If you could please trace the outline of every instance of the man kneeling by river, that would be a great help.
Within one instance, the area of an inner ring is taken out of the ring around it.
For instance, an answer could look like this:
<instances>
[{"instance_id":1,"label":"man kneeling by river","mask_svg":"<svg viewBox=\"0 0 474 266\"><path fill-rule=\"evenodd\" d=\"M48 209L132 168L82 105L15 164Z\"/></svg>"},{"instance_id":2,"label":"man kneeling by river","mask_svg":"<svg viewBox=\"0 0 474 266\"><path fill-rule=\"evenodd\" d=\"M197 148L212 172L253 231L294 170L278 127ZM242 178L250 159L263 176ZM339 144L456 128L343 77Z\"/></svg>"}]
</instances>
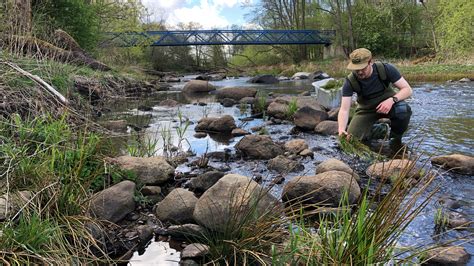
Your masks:
<instances>
[{"instance_id":1,"label":"man kneeling by river","mask_svg":"<svg viewBox=\"0 0 474 266\"><path fill-rule=\"evenodd\" d=\"M404 100L408 98L412 95L412 89L408 83L394 66L388 63L374 62L370 51L364 48L360 48L353 51L350 55L350 61L347 68L353 72L346 78L342 91L342 101L338 116L338 130L339 136L345 135L355 137L360 140L366 141L377 137L383 129L384 124L373 124L381 118L391 118L390 142L395 145L400 144L403 133L407 130L412 112L410 107ZM357 93L357 97L358 106L347 130L346 129L348 123L352 96L354 92ZM396 92L389 84L393 84L400 91ZM385 134L389 131L386 127Z\"/></svg>"}]
</instances>

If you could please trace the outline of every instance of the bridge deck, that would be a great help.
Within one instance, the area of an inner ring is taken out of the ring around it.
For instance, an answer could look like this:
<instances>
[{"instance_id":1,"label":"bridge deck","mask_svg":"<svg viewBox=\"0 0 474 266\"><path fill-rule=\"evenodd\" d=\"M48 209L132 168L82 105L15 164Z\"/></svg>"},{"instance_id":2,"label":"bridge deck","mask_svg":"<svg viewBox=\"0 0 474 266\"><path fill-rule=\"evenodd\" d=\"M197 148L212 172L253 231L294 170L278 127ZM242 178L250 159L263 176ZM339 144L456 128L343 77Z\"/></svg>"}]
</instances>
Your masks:
<instances>
[{"instance_id":1,"label":"bridge deck","mask_svg":"<svg viewBox=\"0 0 474 266\"><path fill-rule=\"evenodd\" d=\"M335 30L184 30L182 31L156 31L136 32L114 33L105 33L105 40L102 45L107 46L177 46L200 45L255 45L278 44L318 44L331 45L331 38L335 36Z\"/></svg>"}]
</instances>

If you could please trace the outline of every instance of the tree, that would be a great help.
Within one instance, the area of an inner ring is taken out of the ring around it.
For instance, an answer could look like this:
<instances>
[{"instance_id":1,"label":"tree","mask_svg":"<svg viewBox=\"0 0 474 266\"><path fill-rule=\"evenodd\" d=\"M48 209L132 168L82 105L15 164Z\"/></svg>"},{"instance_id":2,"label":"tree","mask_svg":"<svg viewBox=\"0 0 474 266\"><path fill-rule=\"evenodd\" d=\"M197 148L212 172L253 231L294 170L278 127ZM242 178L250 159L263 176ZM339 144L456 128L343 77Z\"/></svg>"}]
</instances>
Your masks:
<instances>
[{"instance_id":1,"label":"tree","mask_svg":"<svg viewBox=\"0 0 474 266\"><path fill-rule=\"evenodd\" d=\"M259 6L255 10L253 20L259 24L264 28L275 29L284 29L293 30L306 29L306 18L307 4L308 0L262 0ZM294 46L284 46L274 47L282 53L287 55L295 62L307 59L307 47L303 45L298 49L294 49Z\"/></svg>"},{"instance_id":2,"label":"tree","mask_svg":"<svg viewBox=\"0 0 474 266\"><path fill-rule=\"evenodd\" d=\"M52 32L57 29L61 29L69 33L81 46L87 50L90 50L95 47L99 39L100 27L100 20L97 14L97 6L94 4L88 4L82 0L34 0L32 4L35 26L35 33L41 38L49 41Z\"/></svg>"},{"instance_id":3,"label":"tree","mask_svg":"<svg viewBox=\"0 0 474 266\"><path fill-rule=\"evenodd\" d=\"M474 1L456 0L439 0L438 11L439 9L439 15L436 20L436 31L439 36L439 40L440 50L447 54L458 56L462 56L470 54L474 51L474 31L473 27L474 15Z\"/></svg>"}]
</instances>

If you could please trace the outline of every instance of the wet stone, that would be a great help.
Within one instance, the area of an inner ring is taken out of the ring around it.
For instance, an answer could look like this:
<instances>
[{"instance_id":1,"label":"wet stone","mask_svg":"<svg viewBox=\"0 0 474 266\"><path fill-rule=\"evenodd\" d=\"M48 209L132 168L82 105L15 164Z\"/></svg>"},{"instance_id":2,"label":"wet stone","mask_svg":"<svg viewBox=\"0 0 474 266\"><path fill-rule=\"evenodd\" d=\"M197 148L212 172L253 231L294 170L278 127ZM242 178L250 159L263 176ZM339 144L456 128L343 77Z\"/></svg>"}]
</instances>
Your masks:
<instances>
[{"instance_id":1,"label":"wet stone","mask_svg":"<svg viewBox=\"0 0 474 266\"><path fill-rule=\"evenodd\" d=\"M312 151L309 149L305 149L299 153L301 156L305 157L309 157L314 158L314 154L313 151Z\"/></svg>"},{"instance_id":2,"label":"wet stone","mask_svg":"<svg viewBox=\"0 0 474 266\"><path fill-rule=\"evenodd\" d=\"M283 176L279 175L280 176L276 176L272 181L272 184L282 184L285 180L285 178Z\"/></svg>"},{"instance_id":3,"label":"wet stone","mask_svg":"<svg viewBox=\"0 0 474 266\"><path fill-rule=\"evenodd\" d=\"M461 213L452 211L448 213L448 227L460 230L467 229L470 227L471 222L467 216L468 215Z\"/></svg>"},{"instance_id":4,"label":"wet stone","mask_svg":"<svg viewBox=\"0 0 474 266\"><path fill-rule=\"evenodd\" d=\"M207 135L207 133L203 132L196 132L193 136L196 138L205 138Z\"/></svg>"},{"instance_id":5,"label":"wet stone","mask_svg":"<svg viewBox=\"0 0 474 266\"><path fill-rule=\"evenodd\" d=\"M423 258L427 259L426 264L429 265L465 265L470 258L470 254L466 251L464 247L456 246L448 246L446 247L440 247L427 251Z\"/></svg>"},{"instance_id":6,"label":"wet stone","mask_svg":"<svg viewBox=\"0 0 474 266\"><path fill-rule=\"evenodd\" d=\"M263 181L263 176L259 174L257 174L253 176L253 180L258 183L261 183L262 179Z\"/></svg>"},{"instance_id":7,"label":"wet stone","mask_svg":"<svg viewBox=\"0 0 474 266\"><path fill-rule=\"evenodd\" d=\"M191 259L184 259L179 262L179 265L182 266L199 266L200 264L195 261Z\"/></svg>"},{"instance_id":8,"label":"wet stone","mask_svg":"<svg viewBox=\"0 0 474 266\"><path fill-rule=\"evenodd\" d=\"M132 239L138 236L138 233L134 231L130 231L132 232L127 232L125 235L126 238L131 239Z\"/></svg>"},{"instance_id":9,"label":"wet stone","mask_svg":"<svg viewBox=\"0 0 474 266\"><path fill-rule=\"evenodd\" d=\"M145 186L141 189L141 193L145 196L154 195L158 195L162 192L161 187L157 186Z\"/></svg>"},{"instance_id":10,"label":"wet stone","mask_svg":"<svg viewBox=\"0 0 474 266\"><path fill-rule=\"evenodd\" d=\"M126 216L126 220L131 221L135 221L139 219L140 217L140 215L136 213L130 213Z\"/></svg>"},{"instance_id":11,"label":"wet stone","mask_svg":"<svg viewBox=\"0 0 474 266\"><path fill-rule=\"evenodd\" d=\"M198 243L194 243L186 246L181 252L181 257L182 259L191 258L203 257L208 254L209 254L209 246L202 244Z\"/></svg>"},{"instance_id":12,"label":"wet stone","mask_svg":"<svg viewBox=\"0 0 474 266\"><path fill-rule=\"evenodd\" d=\"M189 239L193 237L198 237L202 236L205 232L205 230L203 227L196 224L185 224L181 225L176 225L170 226L167 230L167 234L168 234L172 237L178 239Z\"/></svg>"},{"instance_id":13,"label":"wet stone","mask_svg":"<svg viewBox=\"0 0 474 266\"><path fill-rule=\"evenodd\" d=\"M153 111L153 108L149 106L143 105L139 105L137 109L141 111Z\"/></svg>"}]
</instances>

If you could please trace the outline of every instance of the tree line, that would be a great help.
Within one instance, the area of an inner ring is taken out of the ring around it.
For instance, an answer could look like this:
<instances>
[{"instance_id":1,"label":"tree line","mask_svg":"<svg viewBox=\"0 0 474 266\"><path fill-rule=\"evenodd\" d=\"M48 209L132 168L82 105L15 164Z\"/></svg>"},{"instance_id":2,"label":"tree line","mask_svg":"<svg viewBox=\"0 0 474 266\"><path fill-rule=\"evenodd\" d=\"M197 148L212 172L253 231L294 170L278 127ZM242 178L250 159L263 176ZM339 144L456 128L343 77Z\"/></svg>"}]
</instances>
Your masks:
<instances>
[{"instance_id":1,"label":"tree line","mask_svg":"<svg viewBox=\"0 0 474 266\"><path fill-rule=\"evenodd\" d=\"M474 21L474 1L458 0L262 0L249 8L248 20L265 29L333 29L337 32L332 44L340 50L340 55L347 55L356 47L365 47L373 51L377 56L406 58L428 55L435 55L441 58L455 58L473 54L474 43L472 21ZM100 50L101 32L115 32L157 30L167 30L166 20L152 21L151 15L139 0L4 0L0 6L0 19L4 21L0 27L0 31L12 34L29 34L48 41L53 31L58 28L65 30L86 50L123 63L149 62L157 70L184 70L188 71L218 68L236 65L250 65L273 64L277 62L298 63L307 60L317 60L323 58L323 47L315 45L241 46L151 47L141 47ZM202 26L197 22L176 25L173 29L198 29ZM240 26L233 26L234 30Z\"/></svg>"}]
</instances>

